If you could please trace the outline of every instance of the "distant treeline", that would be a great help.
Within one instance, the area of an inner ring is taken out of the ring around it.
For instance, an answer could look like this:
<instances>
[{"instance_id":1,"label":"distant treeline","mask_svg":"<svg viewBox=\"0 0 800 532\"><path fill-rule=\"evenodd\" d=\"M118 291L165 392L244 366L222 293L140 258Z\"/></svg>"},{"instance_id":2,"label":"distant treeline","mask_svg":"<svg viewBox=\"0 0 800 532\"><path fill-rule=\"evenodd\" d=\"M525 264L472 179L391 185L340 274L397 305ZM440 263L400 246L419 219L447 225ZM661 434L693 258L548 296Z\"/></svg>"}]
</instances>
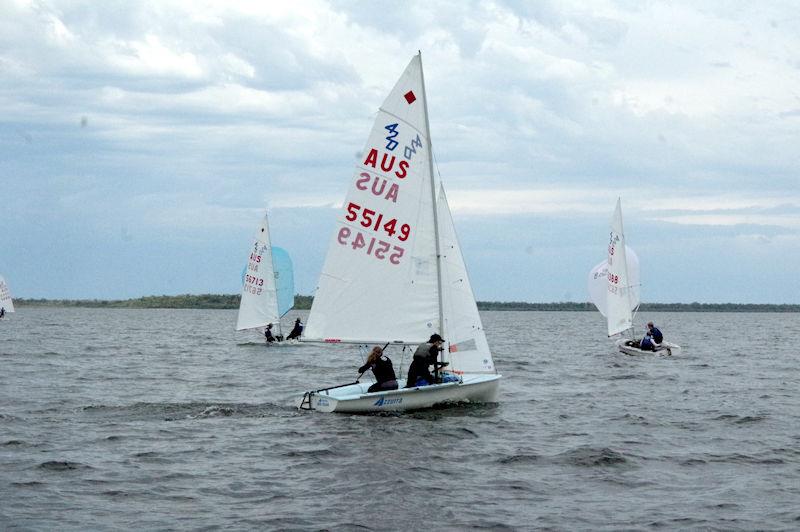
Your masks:
<instances>
[{"instance_id":1,"label":"distant treeline","mask_svg":"<svg viewBox=\"0 0 800 532\"><path fill-rule=\"evenodd\" d=\"M149 296L135 299L121 300L62 300L40 299L15 299L14 303L20 307L27 306L110 308L162 308L185 309L235 309L239 307L240 296L228 294L212 294L192 295L186 294L175 296ZM800 305L782 304L746 304L724 303L644 303L639 307L639 312L800 312ZM571 302L539 303L516 302L478 302L478 309L483 310L520 311L596 311L592 303ZM307 310L311 308L313 296L296 295L294 309Z\"/></svg>"},{"instance_id":2,"label":"distant treeline","mask_svg":"<svg viewBox=\"0 0 800 532\"><path fill-rule=\"evenodd\" d=\"M118 300L101 300L97 299L85 300L28 299L21 298L13 300L16 306L79 307L92 308L161 308L184 309L235 309L239 307L240 301L240 294L207 294L195 295L185 294L174 296L148 296L136 299ZM312 296L295 295L295 309L304 310L311 309Z\"/></svg>"},{"instance_id":3,"label":"distant treeline","mask_svg":"<svg viewBox=\"0 0 800 532\"><path fill-rule=\"evenodd\" d=\"M25 299L15 299L14 303L18 306L46 306L69 307L108 308L174 308L189 309L193 308L206 309L222 309L239 308L240 295L214 294L191 295L186 294L174 296L149 296L135 299L119 300L103 300L99 299L81 300Z\"/></svg>"}]
</instances>

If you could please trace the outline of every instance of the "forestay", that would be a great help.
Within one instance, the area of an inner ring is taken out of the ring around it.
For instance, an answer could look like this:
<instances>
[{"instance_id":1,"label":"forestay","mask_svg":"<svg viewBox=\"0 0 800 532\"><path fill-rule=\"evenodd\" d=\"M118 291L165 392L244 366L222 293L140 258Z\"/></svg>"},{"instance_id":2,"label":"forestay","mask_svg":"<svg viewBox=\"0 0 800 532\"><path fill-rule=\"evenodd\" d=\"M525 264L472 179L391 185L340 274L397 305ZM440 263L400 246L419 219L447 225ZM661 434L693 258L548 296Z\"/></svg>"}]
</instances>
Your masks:
<instances>
[{"instance_id":1,"label":"forestay","mask_svg":"<svg viewBox=\"0 0 800 532\"><path fill-rule=\"evenodd\" d=\"M11 312L15 312L12 298L10 290L4 278L0 275L0 308L4 308L7 313Z\"/></svg>"},{"instance_id":2,"label":"forestay","mask_svg":"<svg viewBox=\"0 0 800 532\"><path fill-rule=\"evenodd\" d=\"M441 257L444 328L449 344L449 354L447 358L451 364L450 369L457 373L492 373L496 372L467 272L444 189L440 186L438 198L438 217Z\"/></svg>"},{"instance_id":3,"label":"forestay","mask_svg":"<svg viewBox=\"0 0 800 532\"><path fill-rule=\"evenodd\" d=\"M595 305L598 310L603 316L607 316L607 302L610 283L608 277L608 260L605 259L591 270L588 277L588 289L591 302ZM630 303L631 311L635 310L640 304L640 270L638 257L630 247L626 246L625 250L627 266L628 277L630 284Z\"/></svg>"},{"instance_id":4,"label":"forestay","mask_svg":"<svg viewBox=\"0 0 800 532\"><path fill-rule=\"evenodd\" d=\"M305 332L305 340L344 342L398 341L414 344L426 341L432 332L440 332L433 197L431 167L420 56L415 56L380 108L365 147L356 166L327 254Z\"/></svg>"},{"instance_id":5,"label":"forestay","mask_svg":"<svg viewBox=\"0 0 800 532\"><path fill-rule=\"evenodd\" d=\"M285 250L271 247L268 220L266 213L256 232L244 277L236 329L241 330L265 326L270 323L279 323L281 316L293 306L293 281L291 260ZM279 267L275 268L275 260Z\"/></svg>"},{"instance_id":6,"label":"forestay","mask_svg":"<svg viewBox=\"0 0 800 532\"><path fill-rule=\"evenodd\" d=\"M608 287L606 305L606 312L608 331L608 335L611 336L632 328L632 305L631 280L628 273L625 241L621 209L621 200L618 198L614 214L611 221L609 246L608 247Z\"/></svg>"}]
</instances>

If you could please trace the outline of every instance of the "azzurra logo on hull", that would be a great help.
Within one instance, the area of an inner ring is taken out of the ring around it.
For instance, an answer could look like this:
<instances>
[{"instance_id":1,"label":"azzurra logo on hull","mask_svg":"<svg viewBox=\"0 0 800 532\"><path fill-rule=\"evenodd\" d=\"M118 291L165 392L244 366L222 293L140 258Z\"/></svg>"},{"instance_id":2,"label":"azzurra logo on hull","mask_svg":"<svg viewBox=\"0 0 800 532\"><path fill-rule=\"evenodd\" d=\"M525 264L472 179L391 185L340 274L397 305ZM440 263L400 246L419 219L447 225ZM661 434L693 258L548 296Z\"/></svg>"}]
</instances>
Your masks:
<instances>
[{"instance_id":1,"label":"azzurra logo on hull","mask_svg":"<svg viewBox=\"0 0 800 532\"><path fill-rule=\"evenodd\" d=\"M374 403L374 406L382 406L400 404L402 403L402 397L394 398L388 398L382 397Z\"/></svg>"}]
</instances>

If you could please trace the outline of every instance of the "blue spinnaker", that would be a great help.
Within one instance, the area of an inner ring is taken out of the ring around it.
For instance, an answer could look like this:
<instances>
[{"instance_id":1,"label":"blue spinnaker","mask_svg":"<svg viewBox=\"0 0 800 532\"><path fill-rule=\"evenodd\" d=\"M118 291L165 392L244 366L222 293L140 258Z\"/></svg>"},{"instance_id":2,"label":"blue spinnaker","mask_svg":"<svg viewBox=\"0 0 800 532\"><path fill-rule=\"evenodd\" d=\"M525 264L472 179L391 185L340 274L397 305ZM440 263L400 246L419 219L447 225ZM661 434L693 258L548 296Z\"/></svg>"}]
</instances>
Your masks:
<instances>
[{"instance_id":1,"label":"blue spinnaker","mask_svg":"<svg viewBox=\"0 0 800 532\"><path fill-rule=\"evenodd\" d=\"M293 265L290 257L287 251L281 248L272 246L272 255L277 294L278 312L281 317L294 307L294 294Z\"/></svg>"}]
</instances>

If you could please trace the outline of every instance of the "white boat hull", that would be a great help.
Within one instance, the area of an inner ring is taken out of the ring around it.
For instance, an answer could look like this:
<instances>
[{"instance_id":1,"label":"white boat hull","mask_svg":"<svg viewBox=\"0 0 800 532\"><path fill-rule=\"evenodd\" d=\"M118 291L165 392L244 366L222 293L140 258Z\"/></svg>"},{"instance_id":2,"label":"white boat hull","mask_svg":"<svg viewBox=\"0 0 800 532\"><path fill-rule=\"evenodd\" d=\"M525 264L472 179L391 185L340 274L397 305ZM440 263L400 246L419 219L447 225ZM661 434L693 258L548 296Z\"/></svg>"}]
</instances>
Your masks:
<instances>
[{"instance_id":1,"label":"white boat hull","mask_svg":"<svg viewBox=\"0 0 800 532\"><path fill-rule=\"evenodd\" d=\"M660 355L667 356L680 355L682 350L681 346L666 341L659 345L655 351L643 350L633 346L626 345L630 340L624 338L617 341L616 344L620 352L630 355Z\"/></svg>"},{"instance_id":2,"label":"white boat hull","mask_svg":"<svg viewBox=\"0 0 800 532\"><path fill-rule=\"evenodd\" d=\"M496 401L501 375L472 374L463 376L462 381L411 388L401 388L396 390L366 393L371 383L357 383L329 389L306 393L298 404L298 408L325 412L350 413L367 413L391 411L405 411L422 409L441 404L462 402L489 403Z\"/></svg>"}]
</instances>

